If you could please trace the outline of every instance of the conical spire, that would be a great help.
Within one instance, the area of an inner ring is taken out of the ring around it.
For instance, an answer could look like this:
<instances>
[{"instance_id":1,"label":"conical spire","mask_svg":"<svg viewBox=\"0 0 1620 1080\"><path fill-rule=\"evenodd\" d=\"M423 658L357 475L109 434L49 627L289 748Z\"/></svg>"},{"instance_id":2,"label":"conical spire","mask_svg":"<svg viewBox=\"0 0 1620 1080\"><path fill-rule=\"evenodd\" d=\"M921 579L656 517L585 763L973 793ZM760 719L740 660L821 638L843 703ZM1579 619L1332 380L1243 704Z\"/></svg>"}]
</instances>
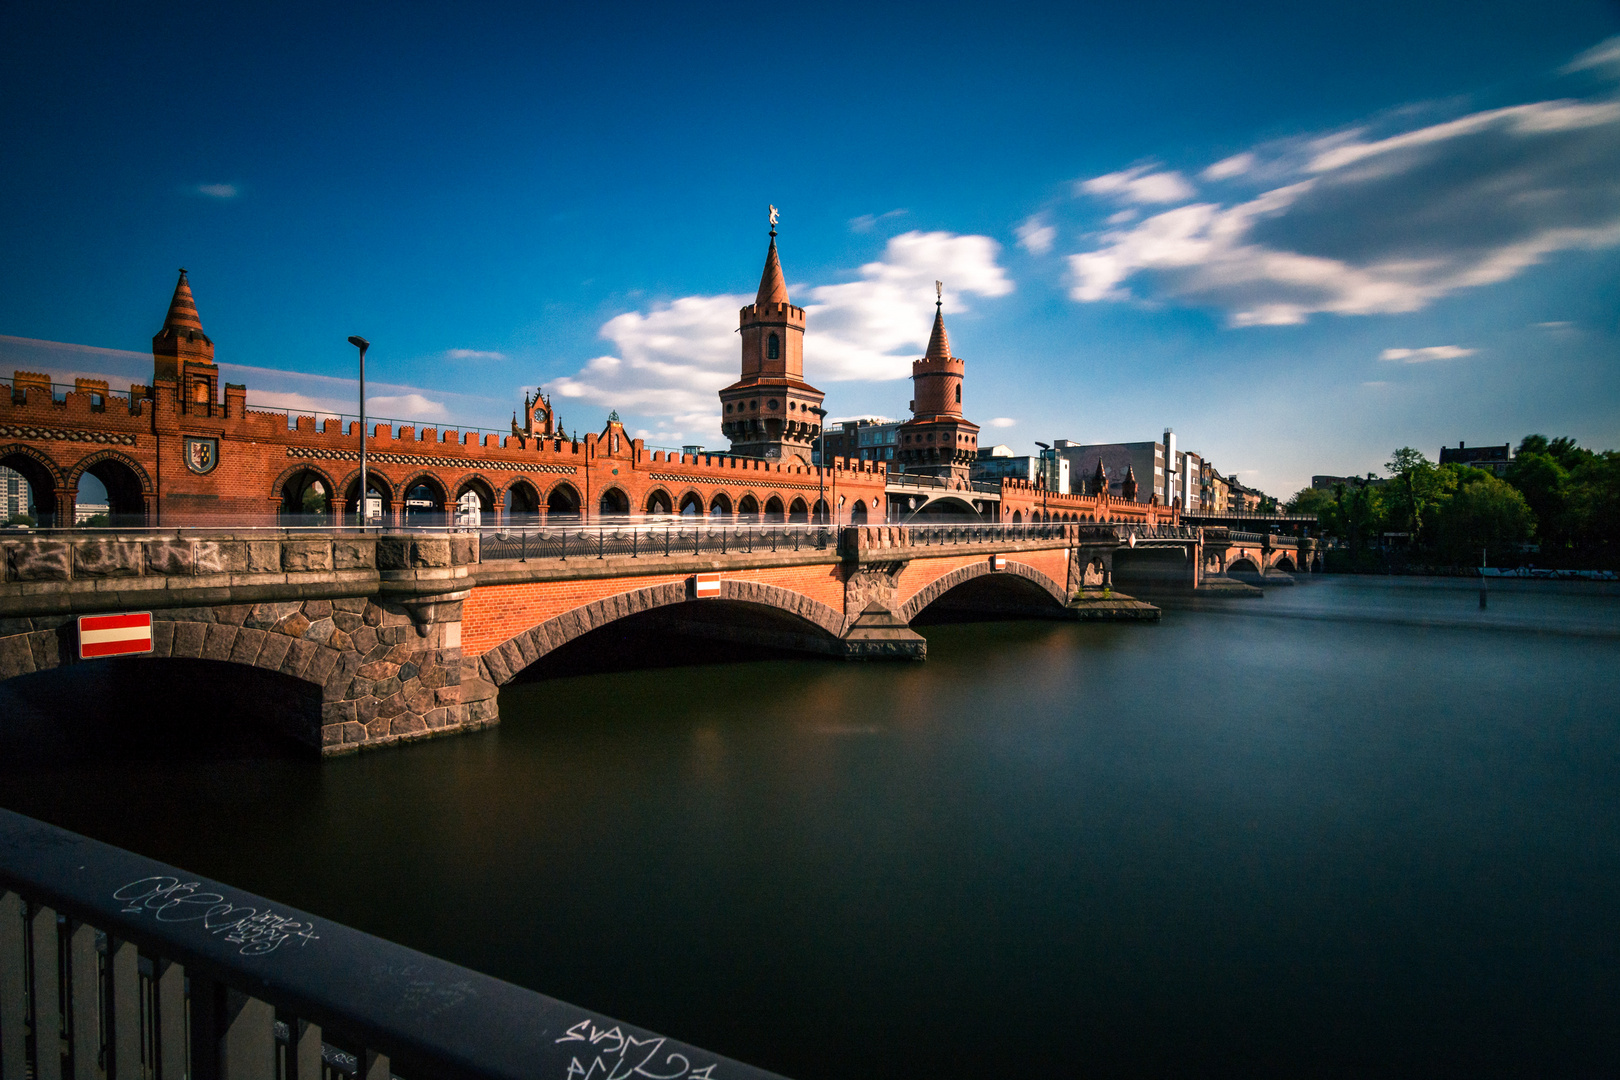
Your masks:
<instances>
[{"instance_id":1,"label":"conical spire","mask_svg":"<svg viewBox=\"0 0 1620 1080\"><path fill-rule=\"evenodd\" d=\"M756 306L763 306L769 304L786 304L790 302L776 246L776 230L772 228L770 234L770 241L765 265L756 299Z\"/></svg>"},{"instance_id":2,"label":"conical spire","mask_svg":"<svg viewBox=\"0 0 1620 1080\"><path fill-rule=\"evenodd\" d=\"M191 331L202 332L202 327L192 293L189 286L186 269L180 268L179 277L164 324L163 330Z\"/></svg>"},{"instance_id":3,"label":"conical spire","mask_svg":"<svg viewBox=\"0 0 1620 1080\"><path fill-rule=\"evenodd\" d=\"M1093 479L1093 494L1106 494L1109 490L1109 479L1103 462L1100 458Z\"/></svg>"},{"instance_id":4,"label":"conical spire","mask_svg":"<svg viewBox=\"0 0 1620 1080\"><path fill-rule=\"evenodd\" d=\"M926 359L939 360L951 359L950 348L946 331L943 321L942 300L936 303L936 317L925 355Z\"/></svg>"}]
</instances>

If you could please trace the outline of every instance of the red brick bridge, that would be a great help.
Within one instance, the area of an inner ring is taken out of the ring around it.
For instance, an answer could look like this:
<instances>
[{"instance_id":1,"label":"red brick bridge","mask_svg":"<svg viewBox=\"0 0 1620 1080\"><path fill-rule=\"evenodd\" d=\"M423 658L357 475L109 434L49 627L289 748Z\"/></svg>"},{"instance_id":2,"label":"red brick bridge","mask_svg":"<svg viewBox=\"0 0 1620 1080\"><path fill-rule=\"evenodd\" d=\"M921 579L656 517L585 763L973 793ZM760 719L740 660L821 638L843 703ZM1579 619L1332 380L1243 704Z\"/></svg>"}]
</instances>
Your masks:
<instances>
[{"instance_id":1,"label":"red brick bridge","mask_svg":"<svg viewBox=\"0 0 1620 1080\"><path fill-rule=\"evenodd\" d=\"M612 527L398 532L251 530L173 530L9 536L1 542L6 578L0 585L0 680L37 675L77 664L76 617L115 611L153 611L155 648L148 661L190 660L187 677L229 677L275 726L328 754L495 724L498 689L541 659L597 630L629 626L849 658L923 658L927 643L910 626L927 611L1068 617L1156 617L1150 606L1098 594L1136 559L1170 554L1171 577L1195 587L1204 559L1200 530L1178 526L1067 523L826 527L794 525L739 527L671 519Z\"/></svg>"}]
</instances>

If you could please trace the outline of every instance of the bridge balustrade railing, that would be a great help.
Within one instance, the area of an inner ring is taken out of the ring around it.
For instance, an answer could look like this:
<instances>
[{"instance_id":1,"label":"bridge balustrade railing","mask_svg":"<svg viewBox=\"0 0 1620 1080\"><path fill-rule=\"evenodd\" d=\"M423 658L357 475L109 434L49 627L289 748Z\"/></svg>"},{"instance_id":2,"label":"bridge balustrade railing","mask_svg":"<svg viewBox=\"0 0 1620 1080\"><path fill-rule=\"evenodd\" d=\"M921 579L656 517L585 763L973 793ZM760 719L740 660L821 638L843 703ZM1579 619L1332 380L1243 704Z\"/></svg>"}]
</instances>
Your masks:
<instances>
[{"instance_id":1,"label":"bridge balustrade railing","mask_svg":"<svg viewBox=\"0 0 1620 1080\"><path fill-rule=\"evenodd\" d=\"M1241 542L1258 544L1264 542L1265 536L1261 534L1236 530L1230 530L1228 534L1230 540L1234 542Z\"/></svg>"},{"instance_id":2,"label":"bridge balustrade railing","mask_svg":"<svg viewBox=\"0 0 1620 1080\"><path fill-rule=\"evenodd\" d=\"M714 555L750 555L759 553L820 552L837 549L837 530L830 525L790 523L716 525L680 522L668 518L662 523L480 530L480 560L513 559L520 561L625 558L651 558Z\"/></svg>"},{"instance_id":3,"label":"bridge balustrade railing","mask_svg":"<svg viewBox=\"0 0 1620 1080\"><path fill-rule=\"evenodd\" d=\"M527 1080L539 1076L765 1079L773 1075L280 904L11 812L0 810L0 1077L4 1080Z\"/></svg>"}]
</instances>

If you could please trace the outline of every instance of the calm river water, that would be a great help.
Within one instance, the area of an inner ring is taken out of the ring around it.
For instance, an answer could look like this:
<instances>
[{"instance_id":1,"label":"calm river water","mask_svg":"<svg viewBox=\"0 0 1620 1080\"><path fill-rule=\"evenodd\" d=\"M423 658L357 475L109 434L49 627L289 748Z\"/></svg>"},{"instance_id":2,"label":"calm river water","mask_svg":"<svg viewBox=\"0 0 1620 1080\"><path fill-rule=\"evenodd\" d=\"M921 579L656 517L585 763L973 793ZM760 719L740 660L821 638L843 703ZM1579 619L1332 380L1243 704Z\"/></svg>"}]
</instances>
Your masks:
<instances>
[{"instance_id":1,"label":"calm river water","mask_svg":"<svg viewBox=\"0 0 1620 1080\"><path fill-rule=\"evenodd\" d=\"M1325 578L1251 600L1199 601L1144 627L1018 622L928 626L929 661L908 666L777 659L584 675L510 687L495 731L324 762L210 746L199 730L228 728L225 704L206 702L183 735L102 759L0 771L1 804L793 1077L1344 1076L1620 1075L1620 597L1611 589L1542 583L1496 584L1486 613L1463 581ZM11 694L0 715L43 707Z\"/></svg>"}]
</instances>

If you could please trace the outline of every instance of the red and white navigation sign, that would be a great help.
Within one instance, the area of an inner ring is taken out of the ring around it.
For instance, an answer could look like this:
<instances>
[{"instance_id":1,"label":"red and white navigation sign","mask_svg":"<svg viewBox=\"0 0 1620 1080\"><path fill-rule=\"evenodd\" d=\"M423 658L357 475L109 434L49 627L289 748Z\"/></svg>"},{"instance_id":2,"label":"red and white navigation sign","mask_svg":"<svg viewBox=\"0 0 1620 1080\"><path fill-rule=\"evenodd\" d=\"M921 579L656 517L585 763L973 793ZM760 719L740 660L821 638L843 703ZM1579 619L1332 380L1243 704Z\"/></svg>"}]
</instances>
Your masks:
<instances>
[{"instance_id":1,"label":"red and white navigation sign","mask_svg":"<svg viewBox=\"0 0 1620 1080\"><path fill-rule=\"evenodd\" d=\"M696 598L710 598L719 597L721 593L721 577L719 573L701 573L694 575L695 586L694 591Z\"/></svg>"},{"instance_id":2,"label":"red and white navigation sign","mask_svg":"<svg viewBox=\"0 0 1620 1080\"><path fill-rule=\"evenodd\" d=\"M79 657L83 659L149 653L153 651L152 616L150 612L139 612L92 616L81 616L78 621L79 635Z\"/></svg>"}]
</instances>

